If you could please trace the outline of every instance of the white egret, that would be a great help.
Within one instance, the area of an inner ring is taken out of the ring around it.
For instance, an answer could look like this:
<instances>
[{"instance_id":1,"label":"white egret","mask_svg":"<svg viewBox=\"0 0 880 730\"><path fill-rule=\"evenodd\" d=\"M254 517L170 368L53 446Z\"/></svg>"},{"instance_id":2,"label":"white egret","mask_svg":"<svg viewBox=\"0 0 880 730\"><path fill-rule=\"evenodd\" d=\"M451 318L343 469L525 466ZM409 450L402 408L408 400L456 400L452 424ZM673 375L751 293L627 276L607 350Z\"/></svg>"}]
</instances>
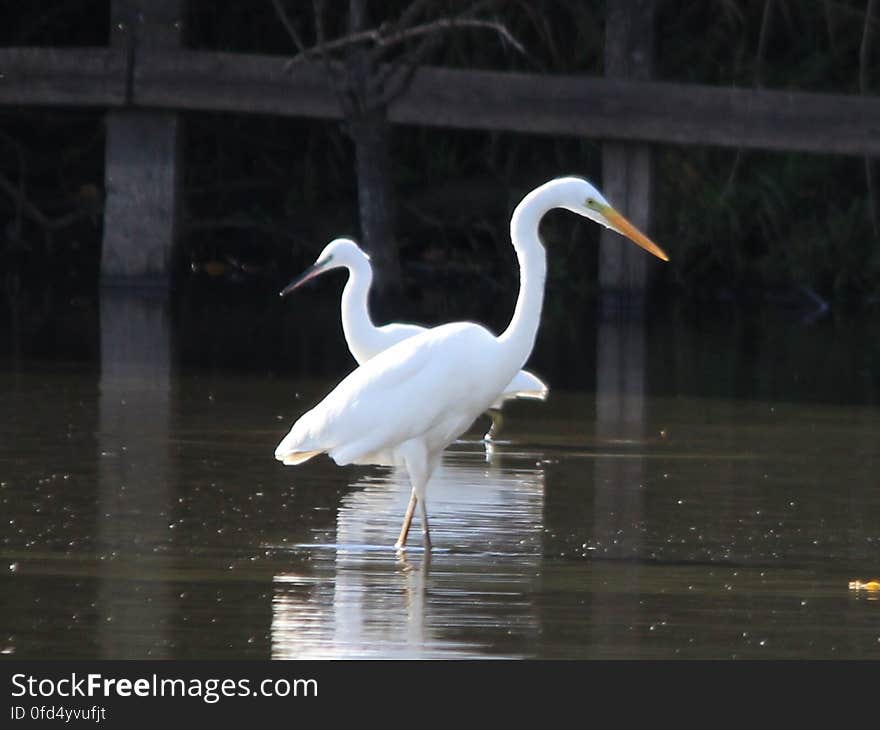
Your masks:
<instances>
[{"instance_id":1,"label":"white egret","mask_svg":"<svg viewBox=\"0 0 880 730\"><path fill-rule=\"evenodd\" d=\"M373 275L369 257L352 239L338 238L327 244L314 263L280 292L283 297L318 275L337 268L345 268L348 272L348 278L341 297L341 314L344 337L351 353L360 366L376 355L403 340L425 331L425 326L403 323L393 323L377 327L370 316L368 298ZM548 392L546 384L533 374L521 369L487 412L493 423L483 439L490 442L499 431L502 421L500 410L504 401L517 398L545 400Z\"/></svg>"},{"instance_id":2,"label":"white egret","mask_svg":"<svg viewBox=\"0 0 880 730\"><path fill-rule=\"evenodd\" d=\"M431 548L426 502L426 487L443 451L497 400L531 353L540 321L546 272L546 254L537 229L543 214L554 208L564 208L615 230L664 261L667 255L612 207L592 184L577 176L553 179L530 192L515 209L509 227L520 270L520 289L511 323L497 338L482 326L471 322L449 323L414 335L381 352L344 378L319 404L299 418L275 450L275 458L287 465L297 465L325 452L339 465L370 464L404 467L413 488L396 547L404 547L416 505L420 507L425 548Z\"/></svg>"}]
</instances>

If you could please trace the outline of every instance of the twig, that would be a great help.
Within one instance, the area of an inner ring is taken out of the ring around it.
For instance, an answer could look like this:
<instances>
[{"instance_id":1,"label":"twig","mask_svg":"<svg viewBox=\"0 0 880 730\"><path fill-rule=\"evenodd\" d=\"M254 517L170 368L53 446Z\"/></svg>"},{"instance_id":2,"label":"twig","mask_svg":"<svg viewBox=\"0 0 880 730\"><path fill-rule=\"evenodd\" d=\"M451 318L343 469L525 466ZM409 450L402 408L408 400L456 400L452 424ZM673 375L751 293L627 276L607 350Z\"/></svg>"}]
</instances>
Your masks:
<instances>
[{"instance_id":1,"label":"twig","mask_svg":"<svg viewBox=\"0 0 880 730\"><path fill-rule=\"evenodd\" d=\"M872 35L871 31L875 6L875 0L867 0L863 30L859 51L859 87L862 94L868 93L869 79L869 64L870 60Z\"/></svg>"},{"instance_id":2,"label":"twig","mask_svg":"<svg viewBox=\"0 0 880 730\"><path fill-rule=\"evenodd\" d=\"M383 49L388 49L406 41L428 34L462 28L480 28L493 30L497 33L521 54L527 55L526 50L504 25L496 21L471 18L441 18L433 21L389 34L384 34L381 27L350 34L332 41L321 43L312 48L299 53L290 62L306 61L312 54L325 54L355 44L371 41Z\"/></svg>"},{"instance_id":3,"label":"twig","mask_svg":"<svg viewBox=\"0 0 880 730\"><path fill-rule=\"evenodd\" d=\"M719 197L722 202L726 201L732 192L742 161L744 155L744 151L742 147L738 147L726 181Z\"/></svg>"},{"instance_id":4,"label":"twig","mask_svg":"<svg viewBox=\"0 0 880 730\"><path fill-rule=\"evenodd\" d=\"M753 83L755 87L762 87L764 80L763 75L765 54L771 27L774 0L765 0L762 15L757 48L755 54ZM720 196L721 201L726 200L732 191L744 154L743 148L738 146L733 163Z\"/></svg>"},{"instance_id":5,"label":"twig","mask_svg":"<svg viewBox=\"0 0 880 730\"><path fill-rule=\"evenodd\" d=\"M754 80L757 87L763 86L763 63L771 25L774 0L765 0L756 54Z\"/></svg>"},{"instance_id":6,"label":"twig","mask_svg":"<svg viewBox=\"0 0 880 730\"><path fill-rule=\"evenodd\" d=\"M415 0L411 2L401 14L394 26L399 30L409 27L422 13L423 9L428 7L435 0Z\"/></svg>"},{"instance_id":7,"label":"twig","mask_svg":"<svg viewBox=\"0 0 880 730\"><path fill-rule=\"evenodd\" d=\"M278 17L288 33L297 49L298 53L302 54L307 50L298 33L295 27L281 4L280 0L271 0L273 6Z\"/></svg>"},{"instance_id":8,"label":"twig","mask_svg":"<svg viewBox=\"0 0 880 730\"><path fill-rule=\"evenodd\" d=\"M23 214L39 225L45 230L49 231L58 230L67 226L80 219L88 216L90 212L81 209L57 218L49 218L35 205L26 199L23 193L10 181L4 175L0 174L0 189L13 199L20 208Z\"/></svg>"},{"instance_id":9,"label":"twig","mask_svg":"<svg viewBox=\"0 0 880 730\"><path fill-rule=\"evenodd\" d=\"M836 39L837 37L835 23L833 14L832 3L828 0L824 0L823 5L831 53L832 57L836 55L837 47Z\"/></svg>"},{"instance_id":10,"label":"twig","mask_svg":"<svg viewBox=\"0 0 880 730\"><path fill-rule=\"evenodd\" d=\"M430 33L422 37L421 43L407 55L404 64L388 63L384 71L378 74L376 85L381 91L380 104L388 105L405 92L418 68L438 43L440 33ZM472 16L494 6L510 0L478 0L454 18L445 18L438 21L448 23L442 30L455 28L456 24L463 26L465 22L479 20ZM512 46L534 65L541 66L528 53L523 46L504 25L496 21L481 21L485 23L491 23L493 29L497 29L503 38L512 40ZM415 12L408 16L405 12L394 26L399 34L407 31L405 20L417 18ZM388 47L376 46L376 59L380 58L382 54Z\"/></svg>"},{"instance_id":11,"label":"twig","mask_svg":"<svg viewBox=\"0 0 880 730\"><path fill-rule=\"evenodd\" d=\"M325 73L331 84L338 98L343 109L347 107L347 90L343 79L342 81L336 71L330 62L328 55L323 52L319 53L323 62ZM325 41L325 36L323 16L323 0L312 0L316 37L316 44L319 48L323 46ZM296 61L296 58L290 60L287 65L288 70Z\"/></svg>"},{"instance_id":12,"label":"twig","mask_svg":"<svg viewBox=\"0 0 880 730\"><path fill-rule=\"evenodd\" d=\"M387 105L406 91L416 71L436 45L439 39L440 32L461 27L476 27L494 29L504 38L512 42L513 47L527 58L531 58L525 49L503 24L493 21L484 21L468 18L445 18L409 30L414 30L432 25L437 32L432 32L425 35L421 44L408 56L404 65L388 64L387 70L378 78L378 87L382 89L380 103ZM395 80L395 73L399 74Z\"/></svg>"},{"instance_id":13,"label":"twig","mask_svg":"<svg viewBox=\"0 0 880 730\"><path fill-rule=\"evenodd\" d=\"M311 48L304 48L301 39L280 4L280 0L272 0L277 13L297 46L298 53L285 64L285 70L290 71L294 64L319 56L324 63L326 73L343 108L363 112L376 107L386 106L405 91L417 69L436 45L438 36L448 31L466 28L492 30L518 52L528 58L528 52L502 22L466 16L495 4L498 0L482 0L473 4L460 16L440 18L408 27L430 4L433 0L417 0L409 5L394 23L385 22L376 27L352 32L342 37L329 41L325 40L323 21L322 0L312 0L317 43ZM366 79L355 80L352 88L352 72L341 80L329 59L330 53L363 43L372 43L374 47L365 61L372 70ZM413 39L422 39L421 43L407 54L403 63L388 63L381 70L378 63L383 53Z\"/></svg>"},{"instance_id":14,"label":"twig","mask_svg":"<svg viewBox=\"0 0 880 730\"><path fill-rule=\"evenodd\" d=\"M423 10L438 0L417 0L408 6L396 21L384 23L381 28L385 37L392 36L416 27L415 21L423 14ZM485 9L502 2L506 2L509 0L478 0L463 10L447 17L459 19L474 18ZM376 45L372 50L373 62L378 63L384 53L388 50L387 46ZM415 49L417 54L419 49Z\"/></svg>"},{"instance_id":15,"label":"twig","mask_svg":"<svg viewBox=\"0 0 880 730\"><path fill-rule=\"evenodd\" d=\"M378 72L377 85L380 91L379 105L389 105L407 89L415 73L436 45L439 39L437 35L432 35L425 38L418 48L407 56L405 64L388 63L384 70Z\"/></svg>"}]
</instances>

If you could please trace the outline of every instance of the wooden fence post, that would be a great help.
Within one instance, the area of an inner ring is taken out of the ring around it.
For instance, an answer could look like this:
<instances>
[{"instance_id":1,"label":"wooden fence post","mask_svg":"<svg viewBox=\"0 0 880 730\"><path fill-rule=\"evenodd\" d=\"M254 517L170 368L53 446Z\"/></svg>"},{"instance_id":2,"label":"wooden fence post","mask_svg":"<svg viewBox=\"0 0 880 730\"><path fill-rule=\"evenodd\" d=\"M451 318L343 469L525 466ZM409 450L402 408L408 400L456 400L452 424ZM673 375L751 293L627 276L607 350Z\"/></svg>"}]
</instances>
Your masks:
<instances>
[{"instance_id":1,"label":"wooden fence post","mask_svg":"<svg viewBox=\"0 0 880 730\"><path fill-rule=\"evenodd\" d=\"M596 439L600 444L624 440L639 444L644 437L645 341L643 318L648 269L647 253L625 243L618 234L604 230L600 242L599 276L600 282L600 309L597 333L596 398ZM614 459L598 458L594 468L594 536L606 543L610 555L625 557L638 554L643 536L633 527L642 521L645 507L641 489L643 467L641 458ZM607 0L605 71L607 77L645 80L650 77L656 0ZM646 145L606 142L603 146L603 192L639 229L648 230L651 216L651 151ZM623 624L638 622L641 608L637 599L613 603L599 598L592 607L594 621L607 622L610 615L626 617ZM628 568L628 579L637 584L642 569L637 563ZM613 641L625 646L629 638L622 631Z\"/></svg>"},{"instance_id":2,"label":"wooden fence post","mask_svg":"<svg viewBox=\"0 0 880 730\"><path fill-rule=\"evenodd\" d=\"M106 121L105 176L106 194L101 268L102 282L106 284L144 283L168 287L177 215L180 122L177 113L138 109L108 110ZM127 49L129 62L127 96L131 102L133 80L139 51L179 47L181 39L183 0L113 0L111 14L111 46Z\"/></svg>"},{"instance_id":3,"label":"wooden fence post","mask_svg":"<svg viewBox=\"0 0 880 730\"><path fill-rule=\"evenodd\" d=\"M657 0L608 0L605 43L605 76L611 78L645 80L651 77L653 48L653 29ZM646 145L605 141L603 145L603 192L639 229L648 230L651 220L652 172L651 149ZM623 244L617 234L607 230L602 233L600 244L599 277L603 305L636 309L641 309L648 281L647 259L643 251Z\"/></svg>"},{"instance_id":4,"label":"wooden fence post","mask_svg":"<svg viewBox=\"0 0 880 730\"><path fill-rule=\"evenodd\" d=\"M169 291L177 196L179 119L175 112L121 108L108 111L105 159L106 194L101 268L100 317L101 348L99 458L99 510L96 540L98 551L118 557L101 577L97 610L102 619L98 640L105 658L122 659L144 656L147 648L160 658L166 654L171 598L169 586L159 581L145 587L119 580L115 570L136 571L146 546L167 540L168 514L173 498L174 460L168 447L173 394L171 382L172 344ZM112 0L112 46L128 50L126 103L131 103L138 53L143 49L177 46L180 39L182 0ZM137 519L137 530L130 529Z\"/></svg>"}]
</instances>

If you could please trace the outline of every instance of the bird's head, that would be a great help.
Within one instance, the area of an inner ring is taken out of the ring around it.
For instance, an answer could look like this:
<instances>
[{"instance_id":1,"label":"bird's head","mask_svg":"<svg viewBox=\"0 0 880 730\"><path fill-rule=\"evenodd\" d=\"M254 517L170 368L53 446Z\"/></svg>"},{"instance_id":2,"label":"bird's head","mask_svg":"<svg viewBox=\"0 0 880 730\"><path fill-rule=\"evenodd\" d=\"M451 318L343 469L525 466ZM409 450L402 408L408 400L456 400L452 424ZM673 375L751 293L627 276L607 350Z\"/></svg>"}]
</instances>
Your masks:
<instances>
[{"instance_id":1,"label":"bird's head","mask_svg":"<svg viewBox=\"0 0 880 730\"><path fill-rule=\"evenodd\" d=\"M547 184L552 185L559 202L558 206L594 221L624 236L645 250L664 261L668 261L669 257L664 251L639 230L611 205L597 188L584 178L572 176L554 180Z\"/></svg>"},{"instance_id":2,"label":"bird's head","mask_svg":"<svg viewBox=\"0 0 880 730\"><path fill-rule=\"evenodd\" d=\"M355 241L347 238L339 238L328 243L317 258L314 264L307 269L290 283L280 292L280 296L285 296L306 282L323 273L332 269L341 267L350 269L369 262L369 257L358 245Z\"/></svg>"}]
</instances>

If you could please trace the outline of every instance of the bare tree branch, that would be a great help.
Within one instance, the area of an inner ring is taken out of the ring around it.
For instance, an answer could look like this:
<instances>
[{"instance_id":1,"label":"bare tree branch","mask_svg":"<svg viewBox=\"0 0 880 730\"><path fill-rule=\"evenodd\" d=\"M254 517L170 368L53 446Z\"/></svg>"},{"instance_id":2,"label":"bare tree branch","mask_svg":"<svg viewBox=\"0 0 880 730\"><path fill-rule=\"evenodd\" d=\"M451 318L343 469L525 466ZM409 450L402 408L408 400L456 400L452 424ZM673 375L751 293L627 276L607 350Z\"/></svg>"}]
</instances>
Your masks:
<instances>
[{"instance_id":1,"label":"bare tree branch","mask_svg":"<svg viewBox=\"0 0 880 730\"><path fill-rule=\"evenodd\" d=\"M408 6L396 21L387 23L383 29L385 37L404 32L411 28L416 27L415 22L432 3L436 4L437 0L418 0ZM485 9L502 2L506 2L510 0L478 0L462 10L444 17L453 18L474 18ZM374 61L378 62L381 58L392 47L377 45L373 49Z\"/></svg>"},{"instance_id":2,"label":"bare tree branch","mask_svg":"<svg viewBox=\"0 0 880 730\"><path fill-rule=\"evenodd\" d=\"M563 67L567 52L560 49L554 37L552 25L547 15L528 0L515 0L530 21L533 27L542 39L552 58L557 67ZM531 55L527 57L534 67L542 72L546 72L550 69L547 64Z\"/></svg>"},{"instance_id":3,"label":"bare tree branch","mask_svg":"<svg viewBox=\"0 0 880 730\"><path fill-rule=\"evenodd\" d=\"M475 28L494 31L518 52L529 59L529 55L524 47L503 24L497 21L473 18L440 18L432 21L384 36L379 29L372 29L359 34L339 39L332 44L336 47L342 47L349 44L371 40L375 43L377 49L384 51L412 39L422 38L423 42L407 56L403 63L388 63L384 71L378 72L373 84L378 94L377 104L387 105L404 92L416 71L439 42L440 35L449 31L465 28ZM326 44L326 51L331 44Z\"/></svg>"},{"instance_id":4,"label":"bare tree branch","mask_svg":"<svg viewBox=\"0 0 880 730\"><path fill-rule=\"evenodd\" d=\"M380 103L387 104L408 86L416 69L436 46L438 36L433 33L423 37L420 43L407 55L402 63L388 62L381 70L377 67L376 74L376 86L380 91ZM432 0L426 0L422 2L415 2L405 10L398 19L391 27L395 33L407 30L418 17L422 10L430 5ZM378 66L381 59L388 49L377 45L373 50L374 63ZM476 6L472 6L459 15L463 18L473 11Z\"/></svg>"},{"instance_id":5,"label":"bare tree branch","mask_svg":"<svg viewBox=\"0 0 880 730\"><path fill-rule=\"evenodd\" d=\"M322 51L324 44L323 0L313 0L312 4L316 38L316 45L310 49L306 48L295 28L284 11L280 4L280 0L272 0L273 6L292 39L297 50L297 55L287 61L284 67L288 73L296 62L312 54L319 55L323 63L326 76L341 104L346 108L346 89L329 60L327 54Z\"/></svg>"},{"instance_id":6,"label":"bare tree branch","mask_svg":"<svg viewBox=\"0 0 880 730\"><path fill-rule=\"evenodd\" d=\"M291 38L298 52L302 53L306 52L306 48L296 29L279 0L271 0L273 6L277 15Z\"/></svg>"},{"instance_id":7,"label":"bare tree branch","mask_svg":"<svg viewBox=\"0 0 880 730\"><path fill-rule=\"evenodd\" d=\"M823 0L823 6L830 48L832 56L836 54L837 46L836 39L837 39L835 18L834 17L834 11L830 0Z\"/></svg>"},{"instance_id":8,"label":"bare tree branch","mask_svg":"<svg viewBox=\"0 0 880 730\"><path fill-rule=\"evenodd\" d=\"M323 18L323 0L313 0L313 13L315 22L316 40L316 47L319 49L323 48L325 41L325 36Z\"/></svg>"},{"instance_id":9,"label":"bare tree branch","mask_svg":"<svg viewBox=\"0 0 880 730\"><path fill-rule=\"evenodd\" d=\"M496 21L472 18L440 18L433 21L385 35L381 27L350 34L332 41L321 43L300 53L292 59L292 62L307 60L311 55L324 54L360 43L371 41L377 46L386 50L409 40L429 34L461 28L479 28L493 30L521 54L527 55L525 48L502 23Z\"/></svg>"},{"instance_id":10,"label":"bare tree branch","mask_svg":"<svg viewBox=\"0 0 880 730\"><path fill-rule=\"evenodd\" d=\"M763 75L763 70L764 58L772 21L772 16L774 0L765 0L760 29L755 61L755 71L754 73L755 85L759 87L763 85L764 80Z\"/></svg>"},{"instance_id":11,"label":"bare tree branch","mask_svg":"<svg viewBox=\"0 0 880 730\"><path fill-rule=\"evenodd\" d=\"M413 0L406 8L394 24L394 26L398 31L411 26L418 17L422 14L423 10L432 4L436 0Z\"/></svg>"},{"instance_id":12,"label":"bare tree branch","mask_svg":"<svg viewBox=\"0 0 880 730\"><path fill-rule=\"evenodd\" d=\"M45 231L51 231L63 228L89 215L88 211L80 209L58 218L51 218L46 215L35 205L26 199L22 191L0 172L0 189L13 199L20 208L23 214L42 227Z\"/></svg>"},{"instance_id":13,"label":"bare tree branch","mask_svg":"<svg viewBox=\"0 0 880 730\"><path fill-rule=\"evenodd\" d=\"M862 94L868 93L869 89L869 73L870 59L872 47L872 32L873 18L875 10L875 0L867 0L864 21L863 31L859 51L859 87Z\"/></svg>"},{"instance_id":14,"label":"bare tree branch","mask_svg":"<svg viewBox=\"0 0 880 730\"><path fill-rule=\"evenodd\" d=\"M340 78L330 62L329 56L324 51L319 51L327 75L330 80L338 97L345 104L346 89L344 81ZM325 43L325 33L323 15L323 9L324 5L323 0L313 0L313 12L315 21L316 41L316 46L321 49ZM290 63L295 63L295 57Z\"/></svg>"},{"instance_id":15,"label":"bare tree branch","mask_svg":"<svg viewBox=\"0 0 880 730\"><path fill-rule=\"evenodd\" d=\"M376 85L381 91L382 103L387 104L404 92L418 67L424 62L432 50L437 46L440 33L431 33L421 37L421 42L407 54L403 63L389 62L377 76ZM473 19L474 15L486 9L510 0L479 0L451 19L455 21ZM398 33L408 31L408 21L416 18L417 14L404 12L392 28ZM389 48L377 45L374 49L375 60L379 61ZM521 53L534 62L520 45ZM423 5L428 6L430 0ZM505 26L505 31L511 35Z\"/></svg>"},{"instance_id":16,"label":"bare tree branch","mask_svg":"<svg viewBox=\"0 0 880 730\"><path fill-rule=\"evenodd\" d=\"M439 41L439 35L432 35L425 38L425 40L417 49L407 56L404 64L390 63L381 71L377 80L381 93L379 103L387 106L407 89L415 73L429 54L436 46Z\"/></svg>"},{"instance_id":17,"label":"bare tree branch","mask_svg":"<svg viewBox=\"0 0 880 730\"><path fill-rule=\"evenodd\" d=\"M418 67L436 46L440 35L453 30L472 28L493 31L517 52L530 59L525 48L502 22L495 20L471 17L472 15L505 0L479 0L468 7L458 16L437 18L417 25L411 25L437 0L416 0L407 6L396 21L383 23L376 27L359 30L355 26L347 35L331 40L326 39L323 21L323 0L312 0L316 37L316 44L310 48L305 48L301 38L280 4L282 0L272 0L275 10L294 42L298 53L285 64L285 70L290 71L294 64L320 57L324 64L327 76L344 109L361 111L386 105L405 91ZM339 68L330 63L330 54L360 44L372 44L372 48L360 62L361 72L370 68L366 78L357 74L359 80L353 78L353 67L340 77ZM411 40L422 40L414 49L405 54L404 60L380 65L381 56Z\"/></svg>"},{"instance_id":18,"label":"bare tree branch","mask_svg":"<svg viewBox=\"0 0 880 730\"><path fill-rule=\"evenodd\" d=\"M396 37L387 39L384 44L387 47L426 33L432 33L442 30L446 31L461 28L479 28L493 30L520 54L527 55L525 48L513 35L504 24L497 21L472 18L441 18L429 23L414 27L398 33Z\"/></svg>"}]
</instances>

